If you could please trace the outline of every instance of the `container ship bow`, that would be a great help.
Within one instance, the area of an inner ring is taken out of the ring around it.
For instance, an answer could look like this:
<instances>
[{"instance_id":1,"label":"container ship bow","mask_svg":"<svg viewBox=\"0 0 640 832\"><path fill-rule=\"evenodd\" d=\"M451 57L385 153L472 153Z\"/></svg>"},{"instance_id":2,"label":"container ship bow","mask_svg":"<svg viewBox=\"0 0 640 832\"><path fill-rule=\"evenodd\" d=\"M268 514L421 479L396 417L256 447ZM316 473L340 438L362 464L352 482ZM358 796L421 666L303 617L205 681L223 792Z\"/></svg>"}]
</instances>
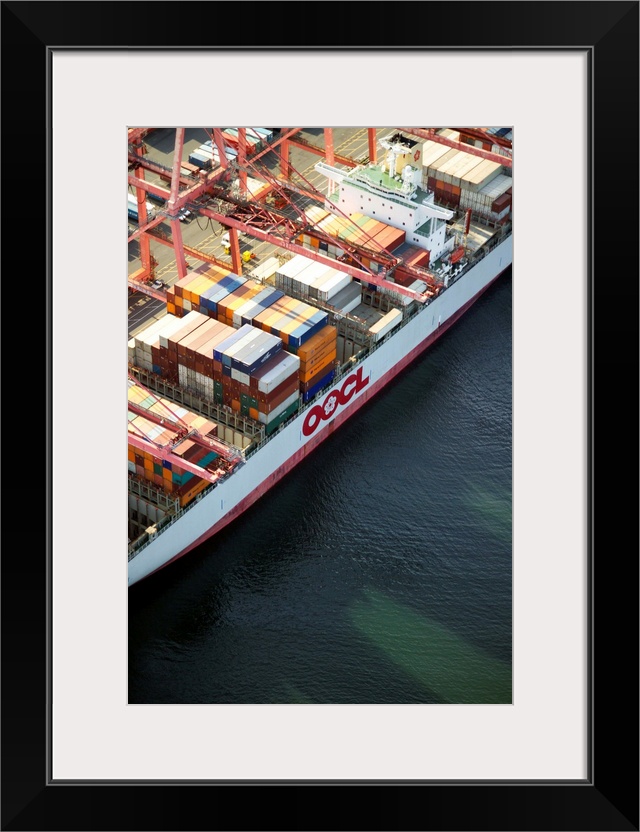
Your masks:
<instances>
[{"instance_id":1,"label":"container ship bow","mask_svg":"<svg viewBox=\"0 0 640 832\"><path fill-rule=\"evenodd\" d=\"M341 166L332 153L314 166L323 177L328 195L305 191L268 173L250 159L283 149L274 128L224 128L191 154L181 173L184 185L214 177L222 147L228 159L223 176L188 207L192 213L218 218L213 209L230 193L227 230L231 259L228 263L211 257L198 268L177 270L182 275L155 295L163 298L163 312L129 339L128 396L128 581L131 586L194 549L238 517L438 339L512 263L512 189L509 129L430 130L402 128L379 139L379 160ZM258 263L239 255L237 229L246 218L266 215L289 230L278 238L256 230L257 239L274 243ZM177 180L177 168L162 170L158 163L161 181ZM165 205L166 218L177 235L181 226ZM130 160L143 165L130 138ZM163 209L160 205L150 226L159 224ZM238 199L240 181L247 195ZM145 200L140 185L138 204Z\"/></svg>"}]
</instances>

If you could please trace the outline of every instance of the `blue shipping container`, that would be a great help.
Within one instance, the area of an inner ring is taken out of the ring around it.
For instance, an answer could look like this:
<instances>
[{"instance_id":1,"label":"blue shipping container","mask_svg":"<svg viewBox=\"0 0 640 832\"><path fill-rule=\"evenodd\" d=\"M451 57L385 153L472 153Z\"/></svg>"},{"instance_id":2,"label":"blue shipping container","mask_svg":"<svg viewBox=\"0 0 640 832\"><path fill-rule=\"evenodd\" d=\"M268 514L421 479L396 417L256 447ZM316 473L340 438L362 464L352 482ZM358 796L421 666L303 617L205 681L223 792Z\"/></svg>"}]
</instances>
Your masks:
<instances>
[{"instance_id":1,"label":"blue shipping container","mask_svg":"<svg viewBox=\"0 0 640 832\"><path fill-rule=\"evenodd\" d=\"M318 392L330 384L335 376L335 370L332 370L307 392L302 394L302 399L305 404L312 399Z\"/></svg>"}]
</instances>

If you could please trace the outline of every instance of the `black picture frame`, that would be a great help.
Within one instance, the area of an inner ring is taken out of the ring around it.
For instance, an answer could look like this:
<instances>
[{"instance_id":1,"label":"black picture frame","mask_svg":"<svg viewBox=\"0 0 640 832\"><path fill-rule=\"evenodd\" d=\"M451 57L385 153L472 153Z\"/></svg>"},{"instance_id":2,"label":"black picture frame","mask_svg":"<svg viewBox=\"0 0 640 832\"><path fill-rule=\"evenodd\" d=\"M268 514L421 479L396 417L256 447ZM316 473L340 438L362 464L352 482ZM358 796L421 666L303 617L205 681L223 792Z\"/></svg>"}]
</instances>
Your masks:
<instances>
[{"instance_id":1,"label":"black picture frame","mask_svg":"<svg viewBox=\"0 0 640 832\"><path fill-rule=\"evenodd\" d=\"M328 829L531 830L638 830L638 587L637 490L628 484L637 481L638 391L638 267L634 240L638 229L638 2L422 2L395 4L425 14L425 43L411 44L412 31L384 32L385 44L378 44L380 25L368 25L372 10L367 3L322 4L323 15L336 14L336 48L437 48L580 49L589 53L591 82L589 324L589 581L589 772L585 782L306 782L212 783L157 782L59 783L50 780L51 638L51 456L51 307L40 304L43 340L28 366L41 368L35 380L23 357L8 351L8 378L17 371L31 374L30 389L46 389L46 470L28 468L29 500L14 509L22 527L12 536L13 509L4 527L12 545L5 545L2 561L2 830ZM298 4L250 4L250 27L230 18L220 27L220 15L229 15L228 4L211 14L211 29L200 25L191 32L169 25L172 12L187 16L196 3L46 2L2 2L3 216L5 276L10 275L25 227L29 183L44 193L47 173L43 164L26 168L15 164L19 134L50 136L50 58L54 48L198 48L216 45L256 48L304 40L304 48L326 47L327 30L294 23L303 14ZM44 286L50 298L51 212L33 215ZM557 143L559 163L572 144L558 124L559 135L541 131L541 139ZM612 144L625 150L624 172L612 164ZM5 460L8 486L25 460L18 455L14 466ZM42 537L34 538L33 513L45 520ZM34 511L33 494L40 483L42 500ZM434 41L447 31L454 46ZM29 441L10 443L23 450ZM34 259L34 234L28 247ZM17 194L24 203L16 210Z\"/></svg>"}]
</instances>

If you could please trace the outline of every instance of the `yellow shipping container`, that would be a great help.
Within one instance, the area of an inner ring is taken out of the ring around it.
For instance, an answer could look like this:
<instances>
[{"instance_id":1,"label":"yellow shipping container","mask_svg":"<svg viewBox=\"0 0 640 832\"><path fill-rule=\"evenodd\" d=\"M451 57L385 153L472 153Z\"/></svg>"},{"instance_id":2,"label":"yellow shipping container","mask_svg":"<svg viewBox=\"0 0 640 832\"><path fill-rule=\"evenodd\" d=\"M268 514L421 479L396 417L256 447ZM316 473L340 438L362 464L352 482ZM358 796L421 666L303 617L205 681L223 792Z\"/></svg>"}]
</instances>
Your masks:
<instances>
[{"instance_id":1,"label":"yellow shipping container","mask_svg":"<svg viewBox=\"0 0 640 832\"><path fill-rule=\"evenodd\" d=\"M189 300L193 304L200 305L200 294L205 291L213 285L212 281L207 276L201 276L192 282L184 291L184 297Z\"/></svg>"}]
</instances>

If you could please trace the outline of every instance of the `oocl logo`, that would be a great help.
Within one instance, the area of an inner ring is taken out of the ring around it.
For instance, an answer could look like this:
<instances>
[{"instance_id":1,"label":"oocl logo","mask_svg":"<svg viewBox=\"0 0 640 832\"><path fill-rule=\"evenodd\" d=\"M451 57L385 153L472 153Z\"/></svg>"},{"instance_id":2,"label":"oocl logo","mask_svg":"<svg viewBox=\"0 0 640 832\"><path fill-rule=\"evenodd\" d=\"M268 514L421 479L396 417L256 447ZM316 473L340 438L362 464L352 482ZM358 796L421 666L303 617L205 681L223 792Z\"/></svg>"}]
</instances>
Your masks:
<instances>
[{"instance_id":1,"label":"oocl logo","mask_svg":"<svg viewBox=\"0 0 640 832\"><path fill-rule=\"evenodd\" d=\"M310 436L315 431L322 421L330 419L334 414L337 407L347 404L352 398L369 384L369 377L362 378L362 366L356 372L348 376L340 388L336 388L329 393L322 404L318 404L309 410L303 424L302 431L305 436Z\"/></svg>"}]
</instances>

